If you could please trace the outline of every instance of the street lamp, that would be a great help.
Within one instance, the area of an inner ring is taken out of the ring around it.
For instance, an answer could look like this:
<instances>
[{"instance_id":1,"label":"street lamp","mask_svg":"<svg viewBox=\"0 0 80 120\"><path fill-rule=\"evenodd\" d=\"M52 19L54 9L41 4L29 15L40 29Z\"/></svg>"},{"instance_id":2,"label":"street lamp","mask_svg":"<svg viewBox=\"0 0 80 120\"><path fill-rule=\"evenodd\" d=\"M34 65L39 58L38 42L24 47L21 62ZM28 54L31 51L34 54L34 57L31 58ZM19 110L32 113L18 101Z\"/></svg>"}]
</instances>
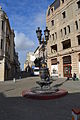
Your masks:
<instances>
[{"instance_id":1,"label":"street lamp","mask_svg":"<svg viewBox=\"0 0 80 120\"><path fill-rule=\"evenodd\" d=\"M37 37L39 41L39 44L41 44L42 34L42 29L41 31L39 26L37 31L36 29L36 31Z\"/></svg>"},{"instance_id":2,"label":"street lamp","mask_svg":"<svg viewBox=\"0 0 80 120\"><path fill-rule=\"evenodd\" d=\"M37 37L39 41L40 45L41 44L43 43L42 38L42 29L41 31L39 26L37 31L36 29L36 31ZM50 32L46 26L46 29L44 30L45 40L46 40L45 43L47 44L48 39L49 41L49 36Z\"/></svg>"},{"instance_id":3,"label":"street lamp","mask_svg":"<svg viewBox=\"0 0 80 120\"><path fill-rule=\"evenodd\" d=\"M46 26L46 29L44 31L45 41L44 38L42 40L42 29L41 31L39 26L38 29L36 31L37 37L39 41L39 44L42 45L43 57L41 64L40 71L40 75L41 81L37 81L36 83L38 83L41 87L42 89L43 86L47 86L51 84L52 82L50 79L49 71L47 67L47 63L45 61L45 53L44 55L45 49L45 44L46 46L49 39L50 32Z\"/></svg>"}]
</instances>

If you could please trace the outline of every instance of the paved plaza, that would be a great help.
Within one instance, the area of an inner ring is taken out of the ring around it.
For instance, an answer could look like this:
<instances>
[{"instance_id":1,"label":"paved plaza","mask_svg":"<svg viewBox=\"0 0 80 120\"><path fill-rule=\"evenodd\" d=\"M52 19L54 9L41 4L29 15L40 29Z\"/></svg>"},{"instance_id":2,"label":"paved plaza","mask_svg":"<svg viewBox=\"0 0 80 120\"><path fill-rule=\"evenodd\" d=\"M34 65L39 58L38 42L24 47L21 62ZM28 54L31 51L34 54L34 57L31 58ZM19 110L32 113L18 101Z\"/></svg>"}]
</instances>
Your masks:
<instances>
[{"instance_id":1,"label":"paved plaza","mask_svg":"<svg viewBox=\"0 0 80 120\"><path fill-rule=\"evenodd\" d=\"M52 100L34 100L23 98L22 98L21 94L23 90L28 89L29 89L36 86L36 81L40 79L37 77L29 77L20 80L16 80L16 83L15 83L12 81L0 82L0 120L71 120L72 114L72 108L79 108L80 106L80 80L78 81L68 80L67 82L65 79L61 79L55 80L53 82L53 86L66 89L67 91L68 89L69 94L64 97L58 99Z\"/></svg>"}]
</instances>

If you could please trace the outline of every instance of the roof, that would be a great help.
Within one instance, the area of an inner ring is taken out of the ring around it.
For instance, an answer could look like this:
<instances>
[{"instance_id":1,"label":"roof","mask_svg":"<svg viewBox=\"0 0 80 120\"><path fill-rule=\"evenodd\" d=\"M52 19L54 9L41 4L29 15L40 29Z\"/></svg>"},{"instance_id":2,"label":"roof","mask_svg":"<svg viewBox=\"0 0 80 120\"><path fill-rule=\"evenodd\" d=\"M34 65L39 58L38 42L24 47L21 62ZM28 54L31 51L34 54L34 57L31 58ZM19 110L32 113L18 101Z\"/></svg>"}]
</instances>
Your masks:
<instances>
[{"instance_id":1,"label":"roof","mask_svg":"<svg viewBox=\"0 0 80 120\"><path fill-rule=\"evenodd\" d=\"M56 10L60 5L60 0L54 0L54 1L50 6L51 9L54 5L54 10Z\"/></svg>"},{"instance_id":2,"label":"roof","mask_svg":"<svg viewBox=\"0 0 80 120\"><path fill-rule=\"evenodd\" d=\"M55 1L49 6L52 7L53 6L56 1L57 0L53 0Z\"/></svg>"}]
</instances>

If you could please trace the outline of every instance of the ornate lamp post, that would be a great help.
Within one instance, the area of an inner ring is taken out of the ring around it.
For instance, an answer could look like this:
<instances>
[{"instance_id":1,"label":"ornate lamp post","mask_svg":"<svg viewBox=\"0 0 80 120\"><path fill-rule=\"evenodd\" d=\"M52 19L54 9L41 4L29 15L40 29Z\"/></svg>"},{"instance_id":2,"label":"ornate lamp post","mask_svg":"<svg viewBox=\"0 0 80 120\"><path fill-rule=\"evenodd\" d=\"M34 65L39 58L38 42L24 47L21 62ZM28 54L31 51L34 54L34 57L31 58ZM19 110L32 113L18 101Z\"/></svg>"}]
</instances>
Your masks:
<instances>
[{"instance_id":1,"label":"ornate lamp post","mask_svg":"<svg viewBox=\"0 0 80 120\"><path fill-rule=\"evenodd\" d=\"M41 81L37 81L36 83L40 85L42 89L43 86L47 86L51 84L53 82L50 80L49 71L47 67L47 63L45 61L45 53L44 55L45 49L45 44L46 46L49 39L49 36L50 32L46 26L46 29L44 31L45 41L44 38L42 40L42 29L41 31L39 26L37 31L36 29L36 31L37 37L39 41L39 44L42 45L43 57L41 64L40 71L40 75Z\"/></svg>"}]
</instances>

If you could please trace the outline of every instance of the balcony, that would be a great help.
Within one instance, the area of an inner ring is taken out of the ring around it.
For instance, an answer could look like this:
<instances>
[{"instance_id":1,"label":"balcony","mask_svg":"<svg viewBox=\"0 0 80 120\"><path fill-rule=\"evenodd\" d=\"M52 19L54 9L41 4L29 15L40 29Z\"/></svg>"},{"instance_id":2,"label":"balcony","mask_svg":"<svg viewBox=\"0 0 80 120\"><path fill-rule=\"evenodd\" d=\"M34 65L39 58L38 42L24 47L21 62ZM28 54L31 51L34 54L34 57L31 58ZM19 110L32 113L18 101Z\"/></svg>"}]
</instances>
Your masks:
<instances>
[{"instance_id":1,"label":"balcony","mask_svg":"<svg viewBox=\"0 0 80 120\"><path fill-rule=\"evenodd\" d=\"M57 52L53 52L55 53L49 53L48 56L49 58L56 57L57 57Z\"/></svg>"},{"instance_id":2,"label":"balcony","mask_svg":"<svg viewBox=\"0 0 80 120\"><path fill-rule=\"evenodd\" d=\"M80 52L80 46L76 46L74 47L73 47L59 51L59 53L58 51L59 55L63 55L70 54L77 52Z\"/></svg>"},{"instance_id":3,"label":"balcony","mask_svg":"<svg viewBox=\"0 0 80 120\"><path fill-rule=\"evenodd\" d=\"M64 55L73 53L72 52L72 48L67 48L69 49L65 49L58 52L59 54L60 55Z\"/></svg>"}]
</instances>

